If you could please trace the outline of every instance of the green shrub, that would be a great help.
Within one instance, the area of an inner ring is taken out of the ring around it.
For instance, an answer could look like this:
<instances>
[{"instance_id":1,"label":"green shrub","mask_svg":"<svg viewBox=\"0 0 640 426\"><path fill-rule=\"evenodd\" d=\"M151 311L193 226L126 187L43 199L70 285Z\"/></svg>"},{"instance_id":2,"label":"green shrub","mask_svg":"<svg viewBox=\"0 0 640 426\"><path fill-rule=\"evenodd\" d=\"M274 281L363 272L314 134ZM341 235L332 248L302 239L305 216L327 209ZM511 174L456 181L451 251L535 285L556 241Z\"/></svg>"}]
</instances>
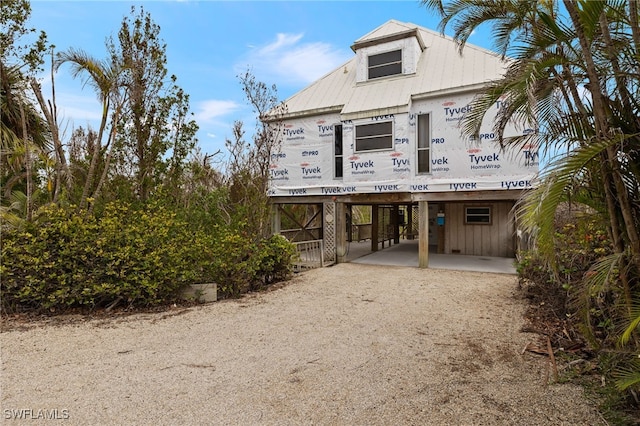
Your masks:
<instances>
[{"instance_id":1,"label":"green shrub","mask_svg":"<svg viewBox=\"0 0 640 426\"><path fill-rule=\"evenodd\" d=\"M222 297L236 297L247 292L261 289L263 286L288 279L292 272L292 258L296 254L295 247L286 238L276 235L255 243L246 235L240 231L226 229L216 240L214 251L213 279L218 285L218 290Z\"/></svg>"},{"instance_id":2,"label":"green shrub","mask_svg":"<svg viewBox=\"0 0 640 426\"><path fill-rule=\"evenodd\" d=\"M76 211L75 207L65 208L49 206L43 212L47 220L28 224L23 229L3 229L0 270L1 290L1 307L3 311L40 310L59 312L71 307L98 308L118 302L130 306L150 306L174 301L187 284L217 282L220 297L237 297L245 292L259 289L266 285L286 279L290 276L295 248L284 237L274 236L260 241L243 231L242 223L227 225L196 226L178 217L169 209L153 203L143 208L133 208L122 203L109 203L97 214Z\"/></svg>"},{"instance_id":3,"label":"green shrub","mask_svg":"<svg viewBox=\"0 0 640 426\"><path fill-rule=\"evenodd\" d=\"M293 261L297 253L294 245L281 235L275 235L261 242L259 253L260 261L256 278L266 285L289 279L293 271Z\"/></svg>"},{"instance_id":4,"label":"green shrub","mask_svg":"<svg viewBox=\"0 0 640 426\"><path fill-rule=\"evenodd\" d=\"M249 238L236 231L228 229L223 229L217 237L213 249L213 261L212 274L213 281L218 284L218 292L223 297L237 297L241 294L250 290L250 286L257 269L256 257L254 256L255 246Z\"/></svg>"},{"instance_id":5,"label":"green shrub","mask_svg":"<svg viewBox=\"0 0 640 426\"><path fill-rule=\"evenodd\" d=\"M86 213L78 214L73 210L50 206L46 212L48 220L38 225L29 225L23 230L3 230L0 276L2 283L2 310L40 309L55 310L76 306L98 307L121 301L131 306L145 306L159 304L173 299L186 284L206 280L211 273L212 253L210 249L211 240L204 233L194 234L185 223L176 219L174 214L159 206L152 206L135 211L122 204L113 203L108 205L99 217Z\"/></svg>"}]
</instances>

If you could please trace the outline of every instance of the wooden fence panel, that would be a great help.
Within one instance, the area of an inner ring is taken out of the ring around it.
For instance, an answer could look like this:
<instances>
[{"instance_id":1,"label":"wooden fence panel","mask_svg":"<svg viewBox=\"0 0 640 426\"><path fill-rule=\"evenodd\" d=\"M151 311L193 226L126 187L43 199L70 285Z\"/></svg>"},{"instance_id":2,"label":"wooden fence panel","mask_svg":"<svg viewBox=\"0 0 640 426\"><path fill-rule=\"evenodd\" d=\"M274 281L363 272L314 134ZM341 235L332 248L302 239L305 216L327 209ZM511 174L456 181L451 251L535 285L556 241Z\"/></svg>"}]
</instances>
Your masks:
<instances>
[{"instance_id":1,"label":"wooden fence panel","mask_svg":"<svg viewBox=\"0 0 640 426\"><path fill-rule=\"evenodd\" d=\"M319 268L324 266L324 253L323 240L314 240L308 241L294 243L297 249L298 254L298 258L294 263L294 272L301 272L310 269Z\"/></svg>"}]
</instances>

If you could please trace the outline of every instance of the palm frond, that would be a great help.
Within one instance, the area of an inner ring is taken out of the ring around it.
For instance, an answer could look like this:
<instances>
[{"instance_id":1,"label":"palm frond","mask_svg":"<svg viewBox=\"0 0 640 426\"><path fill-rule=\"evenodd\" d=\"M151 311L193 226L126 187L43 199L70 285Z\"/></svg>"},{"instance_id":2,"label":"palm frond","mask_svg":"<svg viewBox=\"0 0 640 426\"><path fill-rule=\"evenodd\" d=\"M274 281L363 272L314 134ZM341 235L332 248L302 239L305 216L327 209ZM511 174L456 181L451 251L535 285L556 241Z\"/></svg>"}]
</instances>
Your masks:
<instances>
[{"instance_id":1,"label":"palm frond","mask_svg":"<svg viewBox=\"0 0 640 426\"><path fill-rule=\"evenodd\" d=\"M90 85L96 92L100 101L104 103L112 90L116 80L117 71L115 65L103 60L96 59L86 52L80 49L71 48L66 51L58 53L55 62L56 69L66 63L71 65L72 76L76 78L85 74L89 74L84 79L83 85Z\"/></svg>"},{"instance_id":2,"label":"palm frond","mask_svg":"<svg viewBox=\"0 0 640 426\"><path fill-rule=\"evenodd\" d=\"M640 324L640 306L636 306L631 308L630 313L630 321L629 323L620 337L620 344L624 346L630 341L631 337Z\"/></svg>"},{"instance_id":3,"label":"palm frond","mask_svg":"<svg viewBox=\"0 0 640 426\"><path fill-rule=\"evenodd\" d=\"M597 261L585 274L584 283L589 289L588 293L594 294L606 291L610 284L614 282L618 279L618 274L621 267L626 256L626 253L614 253L604 257Z\"/></svg>"},{"instance_id":4,"label":"palm frond","mask_svg":"<svg viewBox=\"0 0 640 426\"><path fill-rule=\"evenodd\" d=\"M635 355L631 355L625 366L617 368L615 372L616 379L615 383L618 390L623 391L640 384L640 353Z\"/></svg>"},{"instance_id":5,"label":"palm frond","mask_svg":"<svg viewBox=\"0 0 640 426\"><path fill-rule=\"evenodd\" d=\"M545 171L541 174L539 186L526 194L518 204L516 208L517 215L524 230L534 236L537 242L540 254L554 265L555 246L554 241L554 223L555 213L560 203L566 200L576 178L587 170L590 163L597 160L600 155L609 146L618 142L616 138L610 140L596 143L576 148L568 155L560 157L553 161Z\"/></svg>"}]
</instances>

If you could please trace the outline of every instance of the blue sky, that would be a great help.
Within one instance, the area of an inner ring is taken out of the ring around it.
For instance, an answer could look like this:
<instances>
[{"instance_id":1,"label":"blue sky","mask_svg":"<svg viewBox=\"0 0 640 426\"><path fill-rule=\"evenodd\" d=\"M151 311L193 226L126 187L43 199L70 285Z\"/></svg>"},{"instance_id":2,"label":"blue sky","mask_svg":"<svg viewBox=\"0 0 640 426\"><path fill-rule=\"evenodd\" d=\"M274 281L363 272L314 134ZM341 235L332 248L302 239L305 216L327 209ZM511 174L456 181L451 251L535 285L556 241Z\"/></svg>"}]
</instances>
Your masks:
<instances>
[{"instance_id":1,"label":"blue sky","mask_svg":"<svg viewBox=\"0 0 640 426\"><path fill-rule=\"evenodd\" d=\"M243 121L248 134L253 130L255 117L244 97L237 76L249 68L259 81L276 86L282 101L354 56L350 48L354 41L391 19L414 23L433 30L437 29L438 19L416 1L152 1L138 2L116 1L55 1L33 0L29 25L39 30L44 30L58 51L72 47L86 51L96 58L106 58L105 39L111 35L116 36L124 16L129 14L132 5L144 7L161 28L160 35L167 45L168 73L178 76L178 83L190 96L191 109L200 128L198 133L199 145L203 152L212 153L223 148L225 139L231 137L232 123L237 120ZM56 95L59 112L68 137L72 127L91 125L97 129L100 110L96 95L89 86L83 88L81 79L72 79L68 67L62 66L56 76ZM470 37L470 43L487 48L493 47L485 32ZM45 78L43 85L45 97L49 97L50 85Z\"/></svg>"}]
</instances>

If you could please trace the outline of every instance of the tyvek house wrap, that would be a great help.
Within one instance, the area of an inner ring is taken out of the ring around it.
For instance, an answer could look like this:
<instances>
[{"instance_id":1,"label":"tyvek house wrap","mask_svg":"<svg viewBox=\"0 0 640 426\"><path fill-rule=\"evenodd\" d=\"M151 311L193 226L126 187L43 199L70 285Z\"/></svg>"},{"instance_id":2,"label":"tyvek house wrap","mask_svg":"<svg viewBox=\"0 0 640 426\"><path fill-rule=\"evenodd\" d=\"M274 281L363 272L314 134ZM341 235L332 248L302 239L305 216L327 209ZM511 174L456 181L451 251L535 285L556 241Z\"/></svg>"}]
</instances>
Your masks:
<instances>
[{"instance_id":1,"label":"tyvek house wrap","mask_svg":"<svg viewBox=\"0 0 640 426\"><path fill-rule=\"evenodd\" d=\"M334 195L354 193L416 192L443 192L522 189L533 186L538 170L538 148L531 144L505 151L501 149L493 130L493 120L501 104L496 104L485 118L479 140L471 140L461 134L460 122L468 109L474 94L459 94L414 102L406 113L370 117L357 120L341 121L339 113L284 121L279 151L271 154L269 195L274 196L319 195ZM354 152L355 125L386 120L393 121L394 146L390 150ZM419 174L416 165L417 118L418 114L430 114L431 120L431 173ZM343 178L334 179L334 129L336 124L343 124ZM511 136L532 132L531 128L511 124L504 135Z\"/></svg>"}]
</instances>

